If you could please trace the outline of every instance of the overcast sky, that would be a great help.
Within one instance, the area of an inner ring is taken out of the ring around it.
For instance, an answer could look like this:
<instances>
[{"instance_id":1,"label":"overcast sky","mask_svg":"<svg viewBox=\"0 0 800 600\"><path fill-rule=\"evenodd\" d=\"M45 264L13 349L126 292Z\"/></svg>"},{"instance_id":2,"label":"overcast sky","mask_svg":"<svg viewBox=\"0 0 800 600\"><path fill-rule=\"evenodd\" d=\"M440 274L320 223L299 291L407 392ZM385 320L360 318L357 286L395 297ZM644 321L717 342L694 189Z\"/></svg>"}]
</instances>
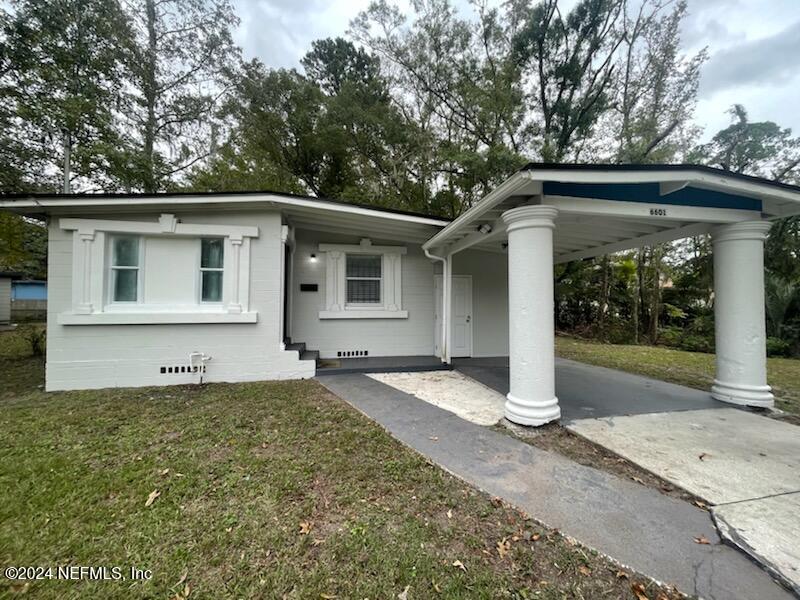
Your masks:
<instances>
[{"instance_id":1,"label":"overcast sky","mask_svg":"<svg viewBox=\"0 0 800 600\"><path fill-rule=\"evenodd\" d=\"M687 51L695 52L704 46L709 47L710 59L704 67L695 122L705 128L704 140L730 122L726 110L734 103L745 104L752 120L771 120L800 134L800 0L689 0L690 14L685 23L683 39ZM368 5L369 0L233 0L242 22L235 36L248 57L258 57L267 65L275 67L296 67L314 39L343 36L351 19ZM566 10L576 0L563 0L562 5ZM467 0L455 0L456 5L466 8Z\"/></svg>"}]
</instances>

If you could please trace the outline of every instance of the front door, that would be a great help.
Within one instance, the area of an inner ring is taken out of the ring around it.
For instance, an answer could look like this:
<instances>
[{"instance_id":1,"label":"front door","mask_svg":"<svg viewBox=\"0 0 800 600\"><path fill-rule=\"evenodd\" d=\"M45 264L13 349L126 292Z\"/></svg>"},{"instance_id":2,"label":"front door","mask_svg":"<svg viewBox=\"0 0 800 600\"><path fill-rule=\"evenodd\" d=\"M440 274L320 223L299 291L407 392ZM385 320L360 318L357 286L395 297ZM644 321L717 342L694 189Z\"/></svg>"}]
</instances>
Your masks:
<instances>
[{"instance_id":1,"label":"front door","mask_svg":"<svg viewBox=\"0 0 800 600\"><path fill-rule=\"evenodd\" d=\"M472 276L454 276L452 278L453 296L452 309L451 357L472 357Z\"/></svg>"}]
</instances>

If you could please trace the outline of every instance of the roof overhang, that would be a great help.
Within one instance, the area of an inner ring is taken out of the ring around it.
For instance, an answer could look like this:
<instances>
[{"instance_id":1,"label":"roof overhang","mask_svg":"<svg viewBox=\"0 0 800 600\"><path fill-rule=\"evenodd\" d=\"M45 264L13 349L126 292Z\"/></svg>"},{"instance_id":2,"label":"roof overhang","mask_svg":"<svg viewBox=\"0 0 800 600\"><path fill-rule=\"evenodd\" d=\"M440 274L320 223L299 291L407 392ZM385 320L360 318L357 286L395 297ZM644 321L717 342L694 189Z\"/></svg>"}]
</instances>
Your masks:
<instances>
[{"instance_id":1,"label":"roof overhang","mask_svg":"<svg viewBox=\"0 0 800 600\"><path fill-rule=\"evenodd\" d=\"M356 235L370 235L376 238L423 243L448 224L448 220L406 212L375 208L335 201L276 193L249 193L228 193L129 195L94 195L46 196L38 195L7 197L0 196L0 210L6 210L29 216L54 215L58 216L181 212L274 210L280 212L288 223L298 228Z\"/></svg>"},{"instance_id":2,"label":"roof overhang","mask_svg":"<svg viewBox=\"0 0 800 600\"><path fill-rule=\"evenodd\" d=\"M471 248L503 252L506 235L502 214L509 209L528 204L544 204L554 206L560 210L554 238L556 262L565 262L677 239L708 232L714 225L749 220L774 219L800 213L800 188L699 166L671 165L530 165L512 176L425 243L425 249L439 255L451 254Z\"/></svg>"}]
</instances>

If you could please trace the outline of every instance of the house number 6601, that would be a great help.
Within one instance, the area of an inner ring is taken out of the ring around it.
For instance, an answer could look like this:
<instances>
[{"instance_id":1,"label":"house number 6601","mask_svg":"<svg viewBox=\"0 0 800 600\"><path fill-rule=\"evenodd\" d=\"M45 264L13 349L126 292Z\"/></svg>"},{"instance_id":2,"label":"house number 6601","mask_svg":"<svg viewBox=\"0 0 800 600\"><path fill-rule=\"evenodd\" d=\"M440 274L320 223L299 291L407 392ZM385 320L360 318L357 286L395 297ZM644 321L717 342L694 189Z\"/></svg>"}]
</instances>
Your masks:
<instances>
[{"instance_id":1,"label":"house number 6601","mask_svg":"<svg viewBox=\"0 0 800 600\"><path fill-rule=\"evenodd\" d=\"M650 211L650 215L653 216L667 216L667 212L666 209L660 208L651 208Z\"/></svg>"}]
</instances>

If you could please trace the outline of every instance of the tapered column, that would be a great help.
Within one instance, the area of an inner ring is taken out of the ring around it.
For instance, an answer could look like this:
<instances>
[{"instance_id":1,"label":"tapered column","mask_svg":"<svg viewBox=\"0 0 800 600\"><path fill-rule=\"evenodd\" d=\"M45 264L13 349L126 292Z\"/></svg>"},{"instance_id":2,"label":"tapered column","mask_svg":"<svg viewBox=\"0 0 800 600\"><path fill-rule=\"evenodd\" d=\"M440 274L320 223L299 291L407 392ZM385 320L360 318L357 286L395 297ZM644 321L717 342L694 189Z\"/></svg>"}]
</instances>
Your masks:
<instances>
[{"instance_id":1,"label":"tapered column","mask_svg":"<svg viewBox=\"0 0 800 600\"><path fill-rule=\"evenodd\" d=\"M508 238L510 391L505 405L505 415L508 420L523 425L538 426L559 418L560 410L555 391L554 335L553 243L554 220L558 214L556 209L548 206L524 206L504 212L502 217L507 226Z\"/></svg>"},{"instance_id":2,"label":"tapered column","mask_svg":"<svg viewBox=\"0 0 800 600\"><path fill-rule=\"evenodd\" d=\"M762 407L773 407L774 398L767 383L763 247L771 223L763 221L750 221L721 226L712 232L714 272L714 297L716 352L716 374L711 394L715 399L735 404Z\"/></svg>"}]
</instances>

